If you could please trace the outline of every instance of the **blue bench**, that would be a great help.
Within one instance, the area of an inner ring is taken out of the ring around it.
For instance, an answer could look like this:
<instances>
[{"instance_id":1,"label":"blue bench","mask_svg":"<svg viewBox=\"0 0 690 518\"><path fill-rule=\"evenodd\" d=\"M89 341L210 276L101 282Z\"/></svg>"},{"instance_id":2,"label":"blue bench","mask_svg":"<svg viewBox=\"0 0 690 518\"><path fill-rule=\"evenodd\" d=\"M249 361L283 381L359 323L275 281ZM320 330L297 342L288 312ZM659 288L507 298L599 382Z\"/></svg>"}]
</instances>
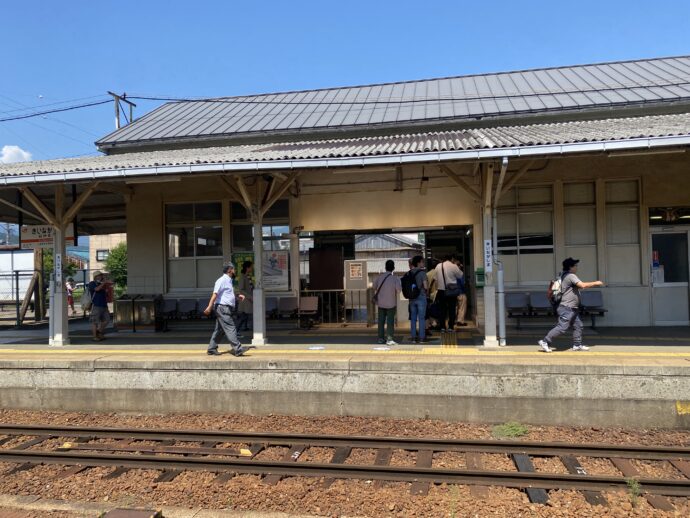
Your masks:
<instances>
[{"instance_id":1,"label":"blue bench","mask_svg":"<svg viewBox=\"0 0 690 518\"><path fill-rule=\"evenodd\" d=\"M517 329L521 329L521 321L524 319L547 318L555 318L556 314L547 297L545 292L507 292L505 295L505 305L508 318L515 319ZM596 316L604 317L608 310L604 306L602 291L581 290L581 303L580 312L581 316L589 316L591 319L591 328L596 330Z\"/></svg>"}]
</instances>

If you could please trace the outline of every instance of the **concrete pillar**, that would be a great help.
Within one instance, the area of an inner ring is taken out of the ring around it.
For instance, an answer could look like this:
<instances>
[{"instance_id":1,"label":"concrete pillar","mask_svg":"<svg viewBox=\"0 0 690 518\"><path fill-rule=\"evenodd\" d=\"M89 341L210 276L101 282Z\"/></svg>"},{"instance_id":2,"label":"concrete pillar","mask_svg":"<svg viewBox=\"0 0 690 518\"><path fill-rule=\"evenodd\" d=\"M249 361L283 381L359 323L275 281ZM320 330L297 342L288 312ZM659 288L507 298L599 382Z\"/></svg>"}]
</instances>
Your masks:
<instances>
[{"instance_id":1,"label":"concrete pillar","mask_svg":"<svg viewBox=\"0 0 690 518\"><path fill-rule=\"evenodd\" d=\"M290 284L299 301L300 293L300 266L299 261L300 257L299 248L299 235L290 233Z\"/></svg>"},{"instance_id":2,"label":"concrete pillar","mask_svg":"<svg viewBox=\"0 0 690 518\"><path fill-rule=\"evenodd\" d=\"M263 284L263 257L262 218L258 215L254 215L254 230L254 268L255 284L253 292L253 332L252 345L259 346L266 344L266 322L265 299Z\"/></svg>"},{"instance_id":3,"label":"concrete pillar","mask_svg":"<svg viewBox=\"0 0 690 518\"><path fill-rule=\"evenodd\" d=\"M49 317L52 324L50 328L53 331L49 337L49 346L62 346L70 344L68 326L68 311L65 284L63 276L63 267L66 260L65 229L63 225L54 227L53 239L54 261L54 267L51 285L51 296L50 313ZM56 188L56 203L55 210L58 221L61 221L63 212L63 195L62 184Z\"/></svg>"},{"instance_id":4,"label":"concrete pillar","mask_svg":"<svg viewBox=\"0 0 690 518\"><path fill-rule=\"evenodd\" d=\"M489 261L484 260L485 274L485 284L483 289L484 299L484 331L485 337L483 342L483 346L493 348L499 346L496 329L496 302L495 275L493 271L493 250L489 257ZM483 242L488 242L490 247L493 247L492 241L492 198L494 165L490 163L485 165L483 183L484 187L483 198L484 201L482 218L483 222ZM485 258L488 254L484 253Z\"/></svg>"}]
</instances>

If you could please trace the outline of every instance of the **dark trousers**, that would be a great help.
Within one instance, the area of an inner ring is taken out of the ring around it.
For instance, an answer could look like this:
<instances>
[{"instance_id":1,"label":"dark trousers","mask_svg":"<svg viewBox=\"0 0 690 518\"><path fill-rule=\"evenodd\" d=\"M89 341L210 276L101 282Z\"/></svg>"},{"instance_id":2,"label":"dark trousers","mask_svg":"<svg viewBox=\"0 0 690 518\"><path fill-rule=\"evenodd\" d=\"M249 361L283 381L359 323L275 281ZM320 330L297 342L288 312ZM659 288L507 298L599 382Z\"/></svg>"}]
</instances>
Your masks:
<instances>
[{"instance_id":1,"label":"dark trousers","mask_svg":"<svg viewBox=\"0 0 690 518\"><path fill-rule=\"evenodd\" d=\"M232 349L236 350L240 348L241 344L237 337L237 334L234 320L232 316L232 310L229 306L217 305L215 307L216 323L208 348L209 352L218 350L218 343L222 338L224 334L230 343Z\"/></svg>"},{"instance_id":2,"label":"dark trousers","mask_svg":"<svg viewBox=\"0 0 690 518\"><path fill-rule=\"evenodd\" d=\"M445 290L438 290L436 299L439 303L441 316L440 317L439 322L441 329L454 329L456 318L457 298L456 296L450 297L445 297ZM448 324L446 327L446 321Z\"/></svg>"},{"instance_id":3,"label":"dark trousers","mask_svg":"<svg viewBox=\"0 0 690 518\"><path fill-rule=\"evenodd\" d=\"M396 308L384 308L378 307L378 336L379 340L393 340L394 332L394 323L396 312ZM384 325L387 324L387 335L384 331Z\"/></svg>"},{"instance_id":4,"label":"dark trousers","mask_svg":"<svg viewBox=\"0 0 690 518\"><path fill-rule=\"evenodd\" d=\"M558 318L558 323L547 335L544 339L550 345L554 339L567 331L572 325L573 329L573 345L578 346L582 345L582 337L583 323L580 317L578 308L572 308L560 305L557 309Z\"/></svg>"}]
</instances>

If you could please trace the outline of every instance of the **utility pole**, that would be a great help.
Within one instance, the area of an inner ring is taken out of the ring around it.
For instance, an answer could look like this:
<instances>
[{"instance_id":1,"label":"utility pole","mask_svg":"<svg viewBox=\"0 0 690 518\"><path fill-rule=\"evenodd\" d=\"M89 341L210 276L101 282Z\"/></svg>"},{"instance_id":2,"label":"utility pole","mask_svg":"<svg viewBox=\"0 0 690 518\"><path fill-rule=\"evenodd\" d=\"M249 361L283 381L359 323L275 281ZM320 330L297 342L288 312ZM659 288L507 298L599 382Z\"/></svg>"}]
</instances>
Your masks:
<instances>
[{"instance_id":1,"label":"utility pole","mask_svg":"<svg viewBox=\"0 0 690 518\"><path fill-rule=\"evenodd\" d=\"M129 105L129 115L128 124L133 121L133 109L137 105L126 99L126 92L121 95L115 94L114 92L108 91L107 93L112 96L114 100L115 118L115 125L116 129L120 129L121 126L120 121L120 117L121 101Z\"/></svg>"}]
</instances>

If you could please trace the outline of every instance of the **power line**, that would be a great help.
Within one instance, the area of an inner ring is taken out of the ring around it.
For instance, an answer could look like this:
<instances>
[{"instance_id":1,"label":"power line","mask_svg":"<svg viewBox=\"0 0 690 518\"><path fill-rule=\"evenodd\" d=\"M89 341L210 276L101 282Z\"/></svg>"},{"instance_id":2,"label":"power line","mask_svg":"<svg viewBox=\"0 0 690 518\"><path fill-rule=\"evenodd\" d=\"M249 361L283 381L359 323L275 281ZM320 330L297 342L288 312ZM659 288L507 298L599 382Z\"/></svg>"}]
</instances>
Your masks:
<instances>
[{"instance_id":1,"label":"power line","mask_svg":"<svg viewBox=\"0 0 690 518\"><path fill-rule=\"evenodd\" d=\"M67 107L49 110L38 112L17 116L2 118L0 118L0 122L4 122L31 118L59 112L64 112L78 109L100 105L112 102L111 100L103 100L90 103L86 103Z\"/></svg>"},{"instance_id":2,"label":"power line","mask_svg":"<svg viewBox=\"0 0 690 518\"><path fill-rule=\"evenodd\" d=\"M43 109L47 107L54 106L81 101L95 99L104 97L101 94L96 96L92 96L70 99L61 101L57 101L50 103L42 103L36 106L27 106L14 100L15 104L19 104L22 108L16 108L9 110L4 110L0 111L1 114L7 114L30 110ZM12 100L12 99L4 95L0 94L4 98Z\"/></svg>"}]
</instances>

